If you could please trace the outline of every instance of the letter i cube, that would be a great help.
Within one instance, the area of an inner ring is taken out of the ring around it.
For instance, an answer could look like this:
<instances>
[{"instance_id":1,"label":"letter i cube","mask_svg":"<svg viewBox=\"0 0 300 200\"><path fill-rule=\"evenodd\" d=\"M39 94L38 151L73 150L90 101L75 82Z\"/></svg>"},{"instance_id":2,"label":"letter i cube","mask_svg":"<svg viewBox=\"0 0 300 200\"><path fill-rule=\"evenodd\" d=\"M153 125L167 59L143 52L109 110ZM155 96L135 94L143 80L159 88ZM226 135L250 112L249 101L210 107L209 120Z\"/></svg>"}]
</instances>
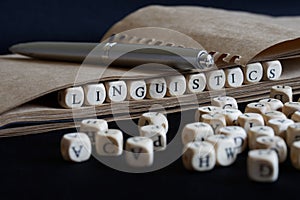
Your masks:
<instances>
[{"instance_id":1,"label":"letter i cube","mask_svg":"<svg viewBox=\"0 0 300 200\"><path fill-rule=\"evenodd\" d=\"M91 143L89 138L85 133L81 133L80 132L76 133L69 133L64 135L61 140L61 153L64 159L70 161L77 162L81 162L85 161L89 159L91 154Z\"/></svg>"}]
</instances>

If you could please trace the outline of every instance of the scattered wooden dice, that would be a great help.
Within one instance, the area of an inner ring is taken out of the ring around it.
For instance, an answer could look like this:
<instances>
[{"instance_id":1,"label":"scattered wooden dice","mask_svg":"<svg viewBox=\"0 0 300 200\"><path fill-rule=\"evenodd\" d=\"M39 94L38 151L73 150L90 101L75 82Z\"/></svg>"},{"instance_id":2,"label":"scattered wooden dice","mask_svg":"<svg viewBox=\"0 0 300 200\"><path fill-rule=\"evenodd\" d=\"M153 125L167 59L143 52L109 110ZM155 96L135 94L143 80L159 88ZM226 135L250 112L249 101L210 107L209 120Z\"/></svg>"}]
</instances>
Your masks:
<instances>
[{"instance_id":1,"label":"scattered wooden dice","mask_svg":"<svg viewBox=\"0 0 300 200\"><path fill-rule=\"evenodd\" d=\"M187 124L183 128L181 135L183 146L182 161L185 168L196 171L206 171L211 170L216 166L228 166L233 164L240 153L249 148L247 163L247 169L249 178L254 181L265 182L273 182L278 179L279 169L279 163L285 162L290 148L290 159L292 164L296 169L300 169L300 103L290 101L292 97L291 88L287 86L274 86L271 90L271 98L262 99L258 102L249 103L245 109L244 115L239 109L236 101L233 97L222 96L214 98L211 106L203 106L198 108L195 114L196 122ZM86 119L81 122L80 132L63 135L61 142L61 152L64 159L79 162L85 161L90 158L93 146L99 156L118 156L123 154L123 135L121 131L116 129L108 129L107 121L99 119ZM153 165L155 151L161 151L167 149L167 135L169 123L165 115L157 112L148 112L141 115L138 121L140 136L131 137L126 140L125 147L125 158L128 164L133 167L148 167ZM146 90L146 81L149 89L151 84L161 82L161 90L166 85L168 86L167 95L174 96L183 94L180 90L193 83L185 83L184 76L175 76L164 79L153 79L145 81L130 82L128 92L137 91L138 85ZM64 98L62 105L71 100L73 102L79 99L77 95L73 96L73 92L81 92L80 88L74 88L64 93L60 96ZM90 90L95 95L103 87L95 84L95 88L91 87L84 89L85 93ZM249 79L254 77L250 69L260 67L256 64L247 66L249 71L244 71ZM90 105L93 105L98 97L94 96L94 100L86 93L81 100L92 99ZM199 80L204 74L195 74L195 77L189 77L190 80ZM266 64L265 69L271 75L275 69ZM117 82L110 85L111 89L117 91L114 87L121 82ZM157 83L150 87L157 87ZM189 92L196 93L189 88ZM134 95L128 97L134 99Z\"/></svg>"},{"instance_id":2,"label":"scattered wooden dice","mask_svg":"<svg viewBox=\"0 0 300 200\"><path fill-rule=\"evenodd\" d=\"M242 127L247 131L252 127L257 126L263 126L264 124L264 120L261 114L255 113L247 113L240 115L238 118L238 124Z\"/></svg>"},{"instance_id":3,"label":"scattered wooden dice","mask_svg":"<svg viewBox=\"0 0 300 200\"><path fill-rule=\"evenodd\" d=\"M166 131L165 130L161 125L145 125L147 126L143 126L138 130L140 131L140 135L152 139L153 143L153 147L155 151L161 151L166 149L167 143Z\"/></svg>"},{"instance_id":4,"label":"scattered wooden dice","mask_svg":"<svg viewBox=\"0 0 300 200\"><path fill-rule=\"evenodd\" d=\"M275 85L277 86L272 86L271 89L270 94L270 98L273 98L278 99L282 102L285 103L287 102L291 102L293 99L292 88L289 86L279 85Z\"/></svg>"},{"instance_id":5,"label":"scattered wooden dice","mask_svg":"<svg viewBox=\"0 0 300 200\"><path fill-rule=\"evenodd\" d=\"M220 107L224 109L230 108L237 109L238 109L238 105L236 99L232 98L234 97L224 96L219 96L221 97L216 97L211 100L211 105L214 106Z\"/></svg>"},{"instance_id":6,"label":"scattered wooden dice","mask_svg":"<svg viewBox=\"0 0 300 200\"><path fill-rule=\"evenodd\" d=\"M80 128L80 132L82 132L86 133L89 137L93 146L95 143L95 134L98 132L102 132L108 130L108 125L106 121L102 119L85 119L81 121Z\"/></svg>"},{"instance_id":7,"label":"scattered wooden dice","mask_svg":"<svg viewBox=\"0 0 300 200\"><path fill-rule=\"evenodd\" d=\"M227 126L219 129L219 133L230 137L234 139L235 145L236 145L235 148L237 152L238 153L242 153L247 147L247 134L244 128L237 126Z\"/></svg>"},{"instance_id":8,"label":"scattered wooden dice","mask_svg":"<svg viewBox=\"0 0 300 200\"><path fill-rule=\"evenodd\" d=\"M245 109L245 113L254 113L263 114L271 110L270 109L270 108L268 104L261 102L255 102L247 104L246 108Z\"/></svg>"},{"instance_id":9,"label":"scattered wooden dice","mask_svg":"<svg viewBox=\"0 0 300 200\"><path fill-rule=\"evenodd\" d=\"M159 125L163 127L166 133L168 132L169 125L166 116L161 113L157 112L146 112L148 113L143 113L140 117L138 121L138 126L140 127L148 125Z\"/></svg>"},{"instance_id":10,"label":"scattered wooden dice","mask_svg":"<svg viewBox=\"0 0 300 200\"><path fill-rule=\"evenodd\" d=\"M201 171L207 171L213 169L216 163L216 154L214 148L214 147L211 143L203 141L197 141L193 142L190 142L185 145L182 157L183 163L186 168L190 170Z\"/></svg>"},{"instance_id":11,"label":"scattered wooden dice","mask_svg":"<svg viewBox=\"0 0 300 200\"><path fill-rule=\"evenodd\" d=\"M79 133L69 133L64 135L61 140L61 151L62 157L66 160L76 162L81 162L85 161L89 159L91 155L91 144L90 140L86 134L78 132Z\"/></svg>"},{"instance_id":12,"label":"scattered wooden dice","mask_svg":"<svg viewBox=\"0 0 300 200\"><path fill-rule=\"evenodd\" d=\"M144 167L151 166L153 163L154 158L153 147L153 142L151 139L147 137L136 136L128 139L127 138L126 145L126 160L129 165L135 167Z\"/></svg>"},{"instance_id":13,"label":"scattered wooden dice","mask_svg":"<svg viewBox=\"0 0 300 200\"><path fill-rule=\"evenodd\" d=\"M258 137L256 140L256 148L259 149L271 149L275 151L277 153L280 164L281 163L285 161L287 157L287 147L285 142L281 137L275 136L261 136L263 137Z\"/></svg>"},{"instance_id":14,"label":"scattered wooden dice","mask_svg":"<svg viewBox=\"0 0 300 200\"><path fill-rule=\"evenodd\" d=\"M247 169L249 178L254 181L263 182L273 182L277 180L279 172L278 157L275 151L270 149L256 149L258 150L253 150L249 151L247 161Z\"/></svg>"},{"instance_id":15,"label":"scattered wooden dice","mask_svg":"<svg viewBox=\"0 0 300 200\"><path fill-rule=\"evenodd\" d=\"M194 123L190 123L185 125L182 132L182 143L185 145L190 142L197 141L202 141L206 140L206 138L212 135L214 135L214 131L212 127L209 124L201 122L196 122Z\"/></svg>"},{"instance_id":16,"label":"scattered wooden dice","mask_svg":"<svg viewBox=\"0 0 300 200\"><path fill-rule=\"evenodd\" d=\"M101 156L118 156L122 154L123 148L123 135L121 131L116 129L107 129L109 130L101 131L97 132L95 135L95 146L97 154Z\"/></svg>"},{"instance_id":17,"label":"scattered wooden dice","mask_svg":"<svg viewBox=\"0 0 300 200\"><path fill-rule=\"evenodd\" d=\"M205 140L210 143L214 146L214 147L216 154L216 163L221 166L228 166L232 164L233 164L237 157L236 145L234 139L230 137L224 135L218 134L220 135L214 135L210 136Z\"/></svg>"},{"instance_id":18,"label":"scattered wooden dice","mask_svg":"<svg viewBox=\"0 0 300 200\"><path fill-rule=\"evenodd\" d=\"M256 140L258 137L267 136L271 136L271 137L275 135L274 131L271 127L267 126L254 126L256 127L251 127L248 132L248 144L250 149L255 149L256 147Z\"/></svg>"},{"instance_id":19,"label":"scattered wooden dice","mask_svg":"<svg viewBox=\"0 0 300 200\"><path fill-rule=\"evenodd\" d=\"M292 165L297 169L300 170L300 141L296 141L292 143L290 153L290 157Z\"/></svg>"}]
</instances>

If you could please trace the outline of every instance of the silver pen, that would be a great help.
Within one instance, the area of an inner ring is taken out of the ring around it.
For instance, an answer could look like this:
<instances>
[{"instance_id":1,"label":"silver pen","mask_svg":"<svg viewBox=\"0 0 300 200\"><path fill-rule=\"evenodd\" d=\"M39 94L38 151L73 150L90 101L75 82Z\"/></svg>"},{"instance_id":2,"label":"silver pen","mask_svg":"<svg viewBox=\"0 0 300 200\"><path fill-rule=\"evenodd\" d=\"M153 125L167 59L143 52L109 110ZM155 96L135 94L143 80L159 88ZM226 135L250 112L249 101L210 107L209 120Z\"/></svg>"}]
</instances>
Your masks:
<instances>
[{"instance_id":1,"label":"silver pen","mask_svg":"<svg viewBox=\"0 0 300 200\"><path fill-rule=\"evenodd\" d=\"M202 49L197 49L177 47L131 44L124 44L112 42L104 43L90 43L68 42L30 42L28 43L22 43L11 46L9 49L12 53L20 54L34 58L41 59L82 63L87 57L91 60L96 60L98 61L102 59L104 63L109 63L120 66L131 67L148 63L155 63L167 65L179 69L205 69L214 66L214 61L212 56ZM96 49L100 50L95 53L90 53Z\"/></svg>"}]
</instances>

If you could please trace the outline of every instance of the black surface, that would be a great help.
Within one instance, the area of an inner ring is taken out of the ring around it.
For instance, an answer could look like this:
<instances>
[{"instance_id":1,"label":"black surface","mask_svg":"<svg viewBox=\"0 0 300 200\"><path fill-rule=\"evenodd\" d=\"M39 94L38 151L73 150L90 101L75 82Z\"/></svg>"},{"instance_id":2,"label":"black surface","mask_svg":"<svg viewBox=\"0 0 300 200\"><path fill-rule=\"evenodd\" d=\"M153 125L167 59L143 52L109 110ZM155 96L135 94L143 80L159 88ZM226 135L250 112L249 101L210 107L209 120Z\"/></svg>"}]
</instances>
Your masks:
<instances>
[{"instance_id":1,"label":"black surface","mask_svg":"<svg viewBox=\"0 0 300 200\"><path fill-rule=\"evenodd\" d=\"M69 130L42 134L0 139L0 153L1 157L0 170L0 199L90 199L109 199L113 198L124 199L128 197L135 199L142 197L154 199L165 195L170 199L198 199L215 198L222 199L227 198L242 199L273 198L281 196L295 198L299 195L300 173L291 166L289 160L280 166L280 176L277 182L270 184L260 184L249 181L246 172L246 153L239 156L236 163L229 167L218 167L212 171L204 173L193 173L185 170L180 159L169 166L158 171L144 174L131 174L117 171L105 166L93 158L86 162L77 164L67 162L63 160L60 154L60 140L63 134L75 130ZM9 46L18 42L42 40L55 41L98 41L107 29L114 23L135 9L150 3L150 1L123 1L119 0L102 2L94 0L76 1L66 0L46 1L32 0L26 1L0 0L0 54L6 54ZM190 1L152 1L151 4L162 4L173 5L178 4L201 5L238 10L242 10L273 15L300 15L300 1L294 1L223 1L219 0L209 1ZM171 124L177 122L179 114L168 115ZM172 126L169 134L174 134L177 130ZM115 127L115 123L110 123L110 127Z\"/></svg>"},{"instance_id":2,"label":"black surface","mask_svg":"<svg viewBox=\"0 0 300 200\"><path fill-rule=\"evenodd\" d=\"M290 197L295 197L298 193L300 177L300 173L291 166L289 159L284 163L280 165L280 175L278 181L274 183L259 183L250 181L247 176L246 160L247 156L247 152L239 155L235 163L228 167L216 167L211 171L202 173L196 172L191 172L184 169L181 158L170 165L160 170L153 172L141 174L136 174L121 172L110 168L101 163L93 157L88 161L81 163L72 163L63 160L60 153L60 139L64 133L76 131L71 129L70 130L60 131L43 134L22 136L18 137L1 139L0 142L1 162L0 169L0 182L1 190L0 197L8 197L12 198L23 197L27 199L35 198L40 199L50 199L54 198L63 199L97 198L102 199L106 198L121 199L126 199L132 197L156 198L165 195L176 198L216 198L221 199L228 198L239 199L274 198L279 196ZM180 114L168 114L170 124L178 122ZM178 131L172 126L168 135ZM116 127L116 123L109 123L110 128Z\"/></svg>"}]
</instances>

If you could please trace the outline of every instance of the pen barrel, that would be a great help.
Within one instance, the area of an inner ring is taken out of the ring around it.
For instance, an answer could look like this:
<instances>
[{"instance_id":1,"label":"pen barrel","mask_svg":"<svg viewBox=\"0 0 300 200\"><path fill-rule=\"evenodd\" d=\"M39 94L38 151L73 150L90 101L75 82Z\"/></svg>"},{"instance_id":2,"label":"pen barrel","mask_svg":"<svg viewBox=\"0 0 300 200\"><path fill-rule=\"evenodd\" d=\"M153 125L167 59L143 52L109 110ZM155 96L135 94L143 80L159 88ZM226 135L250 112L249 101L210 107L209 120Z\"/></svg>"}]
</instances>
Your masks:
<instances>
[{"instance_id":1,"label":"pen barrel","mask_svg":"<svg viewBox=\"0 0 300 200\"><path fill-rule=\"evenodd\" d=\"M201 50L197 49L176 47L160 46L156 46L128 44L106 43L102 48L103 52L101 58L105 63L109 63L112 65L118 65L132 67L145 64L149 64L153 63L166 65L174 68L183 69L202 69L208 67L213 64L213 60L212 56L208 54L205 50Z\"/></svg>"}]
</instances>

